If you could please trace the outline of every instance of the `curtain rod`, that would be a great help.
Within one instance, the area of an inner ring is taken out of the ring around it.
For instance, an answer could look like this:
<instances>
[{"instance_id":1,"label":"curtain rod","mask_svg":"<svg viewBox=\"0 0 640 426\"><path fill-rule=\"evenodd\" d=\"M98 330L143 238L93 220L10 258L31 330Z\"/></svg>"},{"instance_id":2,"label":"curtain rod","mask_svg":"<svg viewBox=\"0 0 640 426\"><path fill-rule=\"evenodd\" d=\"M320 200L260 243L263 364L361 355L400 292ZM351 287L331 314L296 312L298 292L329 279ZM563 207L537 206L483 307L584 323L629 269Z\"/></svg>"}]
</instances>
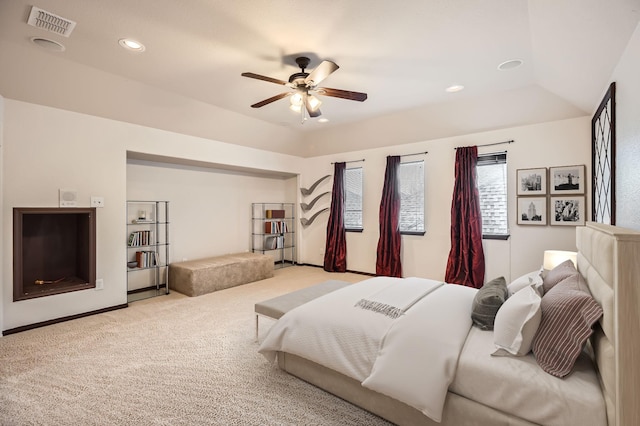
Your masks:
<instances>
[{"instance_id":1,"label":"curtain rod","mask_svg":"<svg viewBox=\"0 0 640 426\"><path fill-rule=\"evenodd\" d=\"M513 140L510 140L506 141L487 144L477 145L478 147L491 146L499 145L504 144L510 144L516 142ZM454 147L454 151L455 150L462 147Z\"/></svg>"},{"instance_id":2,"label":"curtain rod","mask_svg":"<svg viewBox=\"0 0 640 426\"><path fill-rule=\"evenodd\" d=\"M365 160L366 159L362 159L358 160L346 161L345 164L348 163L360 162L364 162ZM335 164L335 162L330 163L333 164Z\"/></svg>"},{"instance_id":3,"label":"curtain rod","mask_svg":"<svg viewBox=\"0 0 640 426\"><path fill-rule=\"evenodd\" d=\"M426 152L421 152L410 154L400 155L400 157L414 156L417 155L424 155L428 154L428 151L424 151Z\"/></svg>"}]
</instances>

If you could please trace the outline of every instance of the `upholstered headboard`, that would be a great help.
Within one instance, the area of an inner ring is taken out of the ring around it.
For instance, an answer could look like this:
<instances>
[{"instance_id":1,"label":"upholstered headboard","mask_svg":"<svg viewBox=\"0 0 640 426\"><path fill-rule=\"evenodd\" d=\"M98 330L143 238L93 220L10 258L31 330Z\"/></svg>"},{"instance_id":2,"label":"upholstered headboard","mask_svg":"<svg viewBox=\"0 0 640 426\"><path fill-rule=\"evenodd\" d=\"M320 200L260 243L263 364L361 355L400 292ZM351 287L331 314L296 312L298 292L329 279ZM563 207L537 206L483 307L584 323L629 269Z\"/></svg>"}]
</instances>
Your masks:
<instances>
[{"instance_id":1,"label":"upholstered headboard","mask_svg":"<svg viewBox=\"0 0 640 426\"><path fill-rule=\"evenodd\" d=\"M640 392L640 232L603 224L588 223L583 227L578 227L576 232L577 258L578 269L586 280L594 297L602 306L604 313L592 339L592 345L606 402L609 424L623 426L640 424L640 406L636 400Z\"/></svg>"}]
</instances>

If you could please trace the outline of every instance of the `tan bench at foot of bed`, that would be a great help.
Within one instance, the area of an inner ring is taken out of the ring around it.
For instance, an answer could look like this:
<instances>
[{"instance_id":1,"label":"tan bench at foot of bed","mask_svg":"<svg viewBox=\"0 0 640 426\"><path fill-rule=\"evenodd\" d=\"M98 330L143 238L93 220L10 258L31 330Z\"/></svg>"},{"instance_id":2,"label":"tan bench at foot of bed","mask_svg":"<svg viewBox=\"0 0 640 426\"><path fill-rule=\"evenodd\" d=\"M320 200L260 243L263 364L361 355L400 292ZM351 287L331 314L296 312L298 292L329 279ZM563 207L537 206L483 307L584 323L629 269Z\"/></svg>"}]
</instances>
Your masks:
<instances>
[{"instance_id":1,"label":"tan bench at foot of bed","mask_svg":"<svg viewBox=\"0 0 640 426\"><path fill-rule=\"evenodd\" d=\"M283 315L290 310L321 296L349 285L350 283L344 281L334 280L330 280L286 294L261 302L255 304L256 324L256 340L258 340L258 320L260 315L274 319L279 319Z\"/></svg>"},{"instance_id":2,"label":"tan bench at foot of bed","mask_svg":"<svg viewBox=\"0 0 640 426\"><path fill-rule=\"evenodd\" d=\"M198 296L220 290L264 279L274 277L274 262L271 256L256 253L246 252L181 262L171 263L169 267L169 287L188 296Z\"/></svg>"}]
</instances>

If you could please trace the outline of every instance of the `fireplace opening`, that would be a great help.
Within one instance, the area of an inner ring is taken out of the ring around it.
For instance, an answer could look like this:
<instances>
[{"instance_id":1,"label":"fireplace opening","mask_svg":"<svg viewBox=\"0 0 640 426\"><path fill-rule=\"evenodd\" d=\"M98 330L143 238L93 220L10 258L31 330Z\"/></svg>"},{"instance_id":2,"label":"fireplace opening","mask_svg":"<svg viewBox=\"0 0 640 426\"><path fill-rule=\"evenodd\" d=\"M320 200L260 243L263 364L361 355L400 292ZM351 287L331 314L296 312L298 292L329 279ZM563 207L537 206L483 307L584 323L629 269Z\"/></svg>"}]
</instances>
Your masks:
<instances>
[{"instance_id":1,"label":"fireplace opening","mask_svg":"<svg viewBox=\"0 0 640 426\"><path fill-rule=\"evenodd\" d=\"M13 300L17 301L86 289L95 288L96 270L96 208L14 208L13 227L14 246L13 255L13 273L14 283Z\"/></svg>"}]
</instances>

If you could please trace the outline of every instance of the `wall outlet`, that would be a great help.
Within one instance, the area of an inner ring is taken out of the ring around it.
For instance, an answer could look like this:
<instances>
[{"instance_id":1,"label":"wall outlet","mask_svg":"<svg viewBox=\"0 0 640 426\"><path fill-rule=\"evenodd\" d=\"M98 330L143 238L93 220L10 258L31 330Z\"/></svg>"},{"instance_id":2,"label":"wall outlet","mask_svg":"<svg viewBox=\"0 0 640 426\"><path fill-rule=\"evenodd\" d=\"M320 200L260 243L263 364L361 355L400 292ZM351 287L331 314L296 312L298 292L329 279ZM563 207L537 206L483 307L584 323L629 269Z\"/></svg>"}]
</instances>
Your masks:
<instances>
[{"instance_id":1,"label":"wall outlet","mask_svg":"<svg viewBox=\"0 0 640 426\"><path fill-rule=\"evenodd\" d=\"M96 279L96 283L95 290L103 290L104 288L104 283L103 279Z\"/></svg>"},{"instance_id":2,"label":"wall outlet","mask_svg":"<svg viewBox=\"0 0 640 426\"><path fill-rule=\"evenodd\" d=\"M104 197L91 196L91 207L95 207L102 208L104 207Z\"/></svg>"}]
</instances>

